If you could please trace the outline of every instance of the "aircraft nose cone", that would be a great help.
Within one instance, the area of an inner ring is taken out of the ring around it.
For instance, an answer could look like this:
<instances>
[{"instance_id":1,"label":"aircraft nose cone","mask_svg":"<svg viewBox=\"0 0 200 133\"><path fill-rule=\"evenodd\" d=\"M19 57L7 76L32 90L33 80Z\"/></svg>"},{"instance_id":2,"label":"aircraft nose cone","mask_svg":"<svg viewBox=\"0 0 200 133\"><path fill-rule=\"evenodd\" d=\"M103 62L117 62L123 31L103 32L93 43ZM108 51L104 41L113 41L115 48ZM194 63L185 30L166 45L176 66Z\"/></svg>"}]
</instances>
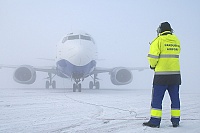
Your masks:
<instances>
[{"instance_id":1,"label":"aircraft nose cone","mask_svg":"<svg viewBox=\"0 0 200 133\"><path fill-rule=\"evenodd\" d=\"M67 56L69 57L67 57L69 61L70 62L75 65L80 66L82 66L88 64L92 59L92 52L94 52L90 49L81 45L82 44L77 44L79 45L75 45L71 47L69 51L65 51L67 52Z\"/></svg>"}]
</instances>

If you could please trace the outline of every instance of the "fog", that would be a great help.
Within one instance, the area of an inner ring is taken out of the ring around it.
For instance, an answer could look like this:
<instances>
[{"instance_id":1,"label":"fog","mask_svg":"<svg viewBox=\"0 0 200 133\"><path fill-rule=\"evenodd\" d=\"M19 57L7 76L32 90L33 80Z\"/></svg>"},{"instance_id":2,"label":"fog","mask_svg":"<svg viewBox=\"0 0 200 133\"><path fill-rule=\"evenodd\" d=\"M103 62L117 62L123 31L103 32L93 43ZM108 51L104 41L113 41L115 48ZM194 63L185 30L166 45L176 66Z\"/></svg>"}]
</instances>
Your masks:
<instances>
[{"instance_id":1,"label":"fog","mask_svg":"<svg viewBox=\"0 0 200 133\"><path fill-rule=\"evenodd\" d=\"M109 0L111 1L103 0L99 1L85 0L25 0L0 0L0 64L13 65L21 65L26 64L36 66L46 66L55 65L55 62L36 59L38 58L54 59L56 55L56 45L63 36L74 30L82 30L90 34L94 39L98 48L98 58L103 60L98 61L97 67L106 67L110 68L119 66L132 67L148 67L147 55L149 48L149 44L156 36L156 30L159 24L164 21L168 21L181 41L181 47L182 49L180 57L181 62L182 84L181 88L184 90L197 90L199 81L200 69L199 71L200 43L199 33L200 29L199 25L200 19L199 15L200 11L199 7L200 3L198 0L188 1L174 0L163 1L153 0L155 1L135 0ZM108 74L100 74L99 76L102 88L133 88L150 89L152 84L153 71L146 70L141 72L133 71L133 82L125 86L115 86L110 82L110 78ZM35 87L43 88L47 74L43 73L37 72L37 79L35 83L31 85L24 85L14 82L12 78L14 70L2 68L0 71L1 88L18 87L34 88ZM58 87L72 87L72 81L56 77ZM83 84L83 88L88 88L89 77Z\"/></svg>"}]
</instances>

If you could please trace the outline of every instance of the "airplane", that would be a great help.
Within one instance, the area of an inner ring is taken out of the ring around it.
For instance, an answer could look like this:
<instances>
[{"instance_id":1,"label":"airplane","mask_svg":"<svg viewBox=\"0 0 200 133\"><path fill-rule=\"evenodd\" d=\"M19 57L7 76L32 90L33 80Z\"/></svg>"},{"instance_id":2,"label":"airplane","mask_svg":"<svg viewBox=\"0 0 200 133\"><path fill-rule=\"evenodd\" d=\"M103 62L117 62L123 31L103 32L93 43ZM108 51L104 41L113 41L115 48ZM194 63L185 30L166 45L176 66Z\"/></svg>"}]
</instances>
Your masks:
<instances>
[{"instance_id":1,"label":"airplane","mask_svg":"<svg viewBox=\"0 0 200 133\"><path fill-rule=\"evenodd\" d=\"M144 67L139 67L131 68L121 67L107 68L103 68L97 67L97 48L94 40L90 34L81 31L77 32L72 32L68 34L63 38L60 41L57 45L57 51L55 61L55 66L48 68L40 67L36 67L29 65L14 66L0 65L0 68L4 67L9 68L15 68L13 76L14 81L21 84L33 84L36 80L36 71L44 72L48 73L48 77L45 86L47 88L51 87L56 89L56 81L52 79L56 76L56 75L63 78L69 78L74 81L73 88L74 93L77 89L80 93L82 88L80 83L86 78L91 76L94 80L89 82L89 89L94 89L92 88L100 89L100 84L97 77L98 73L109 73L111 82L115 85L125 85L131 83L133 79L131 70L138 70L140 71L148 68Z\"/></svg>"}]
</instances>

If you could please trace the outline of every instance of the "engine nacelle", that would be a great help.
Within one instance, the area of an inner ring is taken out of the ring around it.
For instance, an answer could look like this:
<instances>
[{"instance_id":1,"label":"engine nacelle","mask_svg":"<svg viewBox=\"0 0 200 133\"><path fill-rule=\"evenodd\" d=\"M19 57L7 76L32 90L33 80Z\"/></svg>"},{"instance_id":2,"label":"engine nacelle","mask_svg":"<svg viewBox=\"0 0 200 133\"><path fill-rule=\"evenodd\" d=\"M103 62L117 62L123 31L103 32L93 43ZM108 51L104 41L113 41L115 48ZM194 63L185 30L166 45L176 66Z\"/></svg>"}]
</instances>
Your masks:
<instances>
[{"instance_id":1,"label":"engine nacelle","mask_svg":"<svg viewBox=\"0 0 200 133\"><path fill-rule=\"evenodd\" d=\"M24 65L23 65L19 67L15 70L13 77L14 80L19 83L24 84L33 84L35 82L36 78L36 72L32 66Z\"/></svg>"},{"instance_id":2,"label":"engine nacelle","mask_svg":"<svg viewBox=\"0 0 200 133\"><path fill-rule=\"evenodd\" d=\"M120 67L116 68L115 67L111 73L110 72L111 77L109 78L111 78L111 82L115 85L125 85L130 83L130 81L131 83L133 79L132 72L126 68Z\"/></svg>"}]
</instances>

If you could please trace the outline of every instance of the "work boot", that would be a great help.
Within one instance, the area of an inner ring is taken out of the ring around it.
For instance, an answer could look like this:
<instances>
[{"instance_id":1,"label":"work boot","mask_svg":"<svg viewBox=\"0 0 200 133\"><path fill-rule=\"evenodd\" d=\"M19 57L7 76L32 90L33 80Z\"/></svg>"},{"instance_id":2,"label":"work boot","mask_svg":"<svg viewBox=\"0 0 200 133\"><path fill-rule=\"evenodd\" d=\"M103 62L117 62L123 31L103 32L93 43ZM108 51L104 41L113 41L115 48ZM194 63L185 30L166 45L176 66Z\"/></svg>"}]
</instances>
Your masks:
<instances>
[{"instance_id":1,"label":"work boot","mask_svg":"<svg viewBox=\"0 0 200 133\"><path fill-rule=\"evenodd\" d=\"M172 126L174 127L178 127L179 125L179 123L176 123L172 122Z\"/></svg>"},{"instance_id":2,"label":"work boot","mask_svg":"<svg viewBox=\"0 0 200 133\"><path fill-rule=\"evenodd\" d=\"M159 128L161 126L159 125L152 124L149 120L148 122L144 122L143 125L144 126L146 126L154 128Z\"/></svg>"}]
</instances>

